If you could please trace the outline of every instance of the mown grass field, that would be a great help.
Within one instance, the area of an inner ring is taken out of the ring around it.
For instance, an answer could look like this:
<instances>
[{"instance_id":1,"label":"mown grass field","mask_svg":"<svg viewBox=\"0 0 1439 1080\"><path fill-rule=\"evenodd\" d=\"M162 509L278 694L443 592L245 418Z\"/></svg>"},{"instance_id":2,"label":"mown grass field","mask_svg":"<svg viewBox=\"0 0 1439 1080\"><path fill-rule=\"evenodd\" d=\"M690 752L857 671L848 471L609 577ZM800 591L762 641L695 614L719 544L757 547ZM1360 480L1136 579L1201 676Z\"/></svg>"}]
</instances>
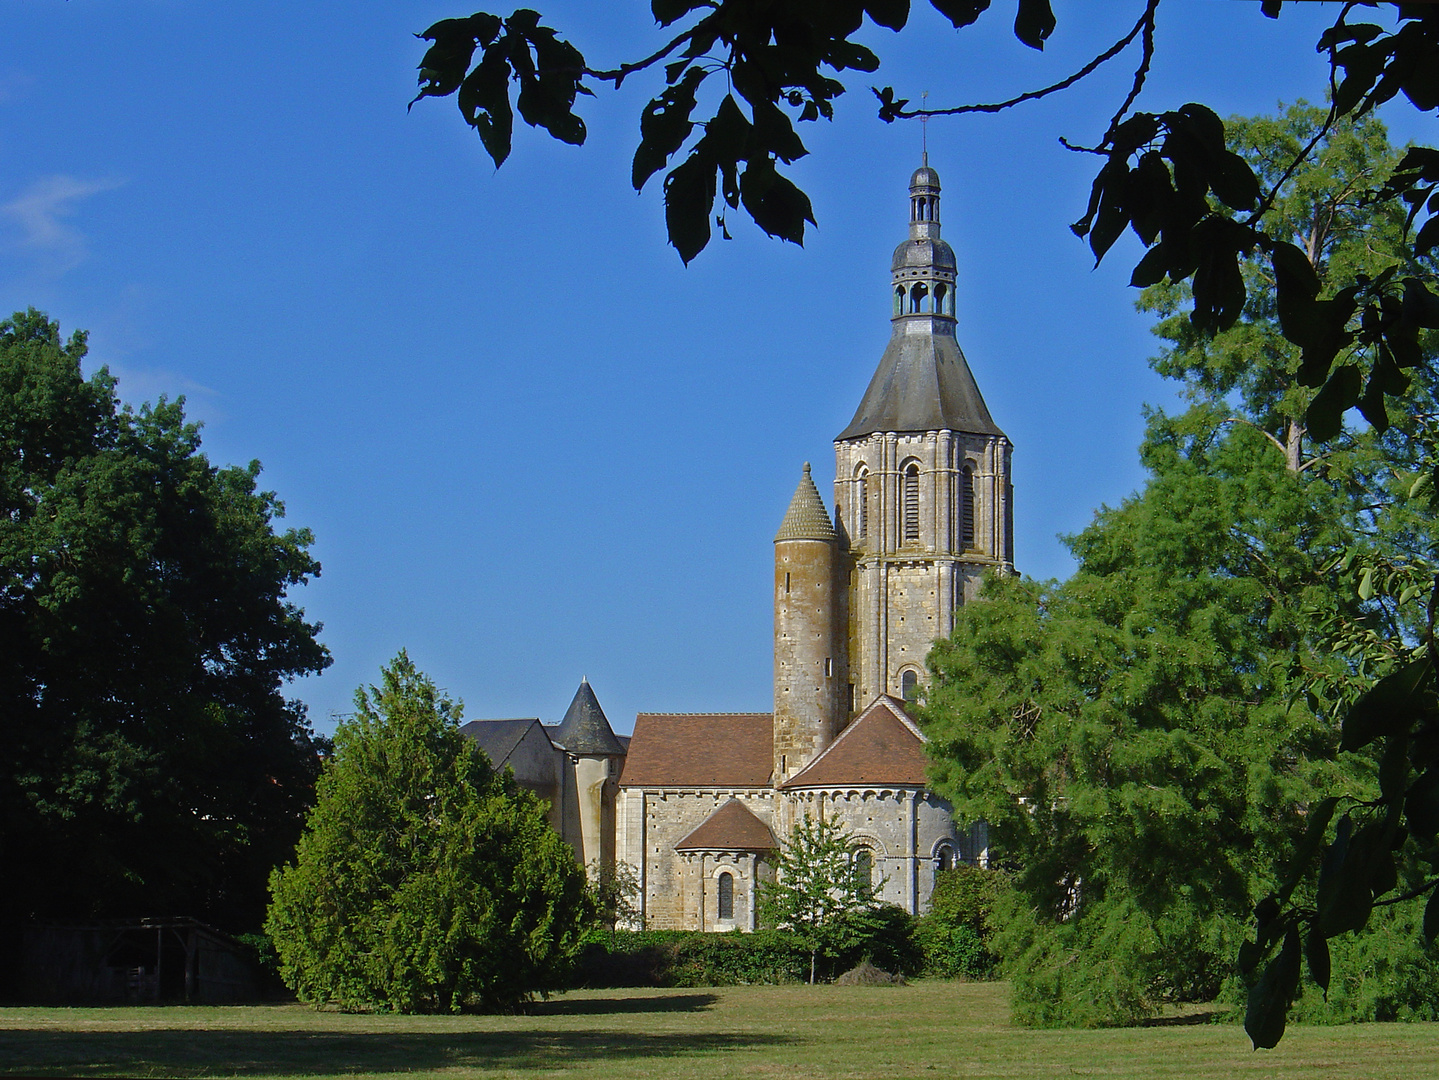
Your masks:
<instances>
[{"instance_id":1,"label":"mown grass field","mask_svg":"<svg viewBox=\"0 0 1439 1080\"><path fill-rule=\"evenodd\" d=\"M905 987L756 987L695 990L622 990L575 992L552 999L524 1017L401 1017L320 1013L298 1005L103 1009L0 1009L0 1073L90 1076L239 1077L389 1076L409 1072L450 1077L723 1078L1070 1077L1299 1078L1401 1078L1411 1080L1439 1076L1439 1024L1292 1027L1278 1050L1255 1053L1236 1022L1207 1023L1200 1013L1139 1029L1092 1031L1031 1031L1010 1026L1004 985L924 982Z\"/></svg>"}]
</instances>

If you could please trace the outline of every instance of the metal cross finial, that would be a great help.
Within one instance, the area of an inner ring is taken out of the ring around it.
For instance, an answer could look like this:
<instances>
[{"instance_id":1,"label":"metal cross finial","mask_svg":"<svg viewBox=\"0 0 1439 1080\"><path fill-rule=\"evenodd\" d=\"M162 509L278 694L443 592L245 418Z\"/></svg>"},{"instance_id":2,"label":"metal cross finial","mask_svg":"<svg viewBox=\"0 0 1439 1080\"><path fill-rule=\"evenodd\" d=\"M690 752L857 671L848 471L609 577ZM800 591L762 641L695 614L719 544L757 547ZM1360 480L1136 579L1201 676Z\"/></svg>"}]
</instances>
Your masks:
<instances>
[{"instance_id":1,"label":"metal cross finial","mask_svg":"<svg viewBox=\"0 0 1439 1080\"><path fill-rule=\"evenodd\" d=\"M922 165L928 166L927 149L927 125L929 117L926 112L922 112L921 116L922 136ZM928 90L922 92L922 109L927 108L927 104Z\"/></svg>"}]
</instances>

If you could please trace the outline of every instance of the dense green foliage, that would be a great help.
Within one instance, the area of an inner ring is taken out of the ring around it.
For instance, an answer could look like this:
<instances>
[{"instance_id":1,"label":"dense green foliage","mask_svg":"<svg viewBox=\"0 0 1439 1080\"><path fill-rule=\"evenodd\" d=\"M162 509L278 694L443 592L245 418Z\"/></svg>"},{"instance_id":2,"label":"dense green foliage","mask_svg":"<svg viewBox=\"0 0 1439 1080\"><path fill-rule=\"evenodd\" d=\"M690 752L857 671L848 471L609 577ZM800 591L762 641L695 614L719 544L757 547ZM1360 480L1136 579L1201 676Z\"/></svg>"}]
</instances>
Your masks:
<instances>
[{"instance_id":1,"label":"dense green foliage","mask_svg":"<svg viewBox=\"0 0 1439 1080\"><path fill-rule=\"evenodd\" d=\"M0 322L0 748L0 842L7 883L0 909L6 934L25 919L191 914L236 931L259 928L268 870L294 846L318 769L318 752L300 706L281 694L286 680L327 667L329 656L286 593L319 573L308 530L275 531L284 509L274 494L256 489L259 466L215 468L201 451L198 427L185 421L181 401L122 409L106 369L84 378L85 334L62 339L59 326L34 309Z\"/></svg>"},{"instance_id":2,"label":"dense green foliage","mask_svg":"<svg viewBox=\"0 0 1439 1080\"><path fill-rule=\"evenodd\" d=\"M282 975L303 1001L347 1008L424 1012L514 1009L535 995L561 988L581 936L593 921L592 899L571 850L547 825L545 806L532 794L517 787L511 773L497 774L477 746L459 731L460 710L402 653L382 674L382 685L357 691L355 718L340 724L294 863L278 868L271 877L273 900L265 926L278 952Z\"/></svg>"},{"instance_id":3,"label":"dense green foliage","mask_svg":"<svg viewBox=\"0 0 1439 1080\"><path fill-rule=\"evenodd\" d=\"M998 925L998 910L1010 890L1009 874L1002 870L963 865L938 873L930 899L929 910L917 920L917 938L924 957L924 974L947 978L990 978L996 973L998 958L990 947L991 938Z\"/></svg>"},{"instance_id":4,"label":"dense green foliage","mask_svg":"<svg viewBox=\"0 0 1439 1080\"><path fill-rule=\"evenodd\" d=\"M1219 334L1200 334L1180 312L1189 301L1183 286L1160 284L1146 293L1141 305L1162 315L1156 331L1168 345L1154 366L1186 384L1191 406L1178 416L1152 412L1141 456L1150 476L1143 490L1069 540L1079 570L1063 584L993 579L930 658L936 677L926 708L940 790L952 796L959 816L988 819L998 847L1020 866L994 947L1011 963L1017 1020L1038 1025L1123 1023L1151 1014L1162 1002L1211 998L1223 989L1254 901L1276 886L1276 870L1321 794L1372 797L1372 763L1334 759L1340 739L1331 700L1315 690L1353 681L1357 665L1332 650L1335 628L1374 635L1404 631L1397 608L1366 599L1340 567L1374 556L1405 560L1429 541L1423 522L1401 508L1402 458L1384 450L1402 431L1349 433L1319 459L1306 457L1304 416L1314 394L1298 382L1303 355L1278 332L1273 278L1253 259L1243 318ZM1399 227L1385 208L1362 207L1358 192L1381 180L1396 160L1376 122L1368 121L1324 137L1271 219L1281 235L1306 238L1316 273L1331 291L1394 264L1401 249ZM1316 134L1323 115L1299 106L1277 120L1230 121L1239 149L1262 175L1286 159L1285 146Z\"/></svg>"},{"instance_id":5,"label":"dense green foliage","mask_svg":"<svg viewBox=\"0 0 1439 1080\"><path fill-rule=\"evenodd\" d=\"M766 928L750 933L737 931L721 934L686 931L622 931L589 934L574 976L575 985L590 987L623 986L657 986L680 987L775 984L809 981L812 955L810 941L790 931ZM929 970L916 936L914 919L890 904L848 932L839 947L821 957L816 980L828 982L866 959L888 972L913 976Z\"/></svg>"},{"instance_id":6,"label":"dense green foliage","mask_svg":"<svg viewBox=\"0 0 1439 1080\"><path fill-rule=\"evenodd\" d=\"M774 879L760 884L759 913L761 924L792 932L809 947L811 959L811 982L815 981L820 958L830 961L848 951L856 942L878 934L883 906L876 901L871 865L859 858L842 821L816 818L807 813L794 826L776 858Z\"/></svg>"}]
</instances>

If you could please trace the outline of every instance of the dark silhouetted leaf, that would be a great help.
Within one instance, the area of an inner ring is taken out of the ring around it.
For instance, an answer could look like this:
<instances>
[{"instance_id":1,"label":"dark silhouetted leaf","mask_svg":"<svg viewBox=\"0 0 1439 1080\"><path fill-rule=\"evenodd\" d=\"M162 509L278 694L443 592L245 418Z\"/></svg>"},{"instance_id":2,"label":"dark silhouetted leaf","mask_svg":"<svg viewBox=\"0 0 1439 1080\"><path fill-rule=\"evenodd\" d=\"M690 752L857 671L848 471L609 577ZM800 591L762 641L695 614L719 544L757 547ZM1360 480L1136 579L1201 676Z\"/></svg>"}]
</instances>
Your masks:
<instances>
[{"instance_id":1,"label":"dark silhouetted leaf","mask_svg":"<svg viewBox=\"0 0 1439 1080\"><path fill-rule=\"evenodd\" d=\"M1296 846L1292 860L1290 874L1279 891L1280 901L1287 901L1306 874L1309 866L1323 843L1339 798L1331 796L1324 799L1309 809L1304 833Z\"/></svg>"},{"instance_id":2,"label":"dark silhouetted leaf","mask_svg":"<svg viewBox=\"0 0 1439 1080\"><path fill-rule=\"evenodd\" d=\"M1287 931L1281 951L1267 966L1262 976L1249 991L1244 1025L1255 1049L1273 1049L1283 1037L1288 1008L1298 988L1301 971L1301 942L1298 927L1291 926Z\"/></svg>"},{"instance_id":3,"label":"dark silhouetted leaf","mask_svg":"<svg viewBox=\"0 0 1439 1080\"><path fill-rule=\"evenodd\" d=\"M1305 957L1311 978L1322 988L1326 1001L1331 975L1331 960L1327 941L1311 927L1305 943Z\"/></svg>"},{"instance_id":4,"label":"dark silhouetted leaf","mask_svg":"<svg viewBox=\"0 0 1439 1080\"><path fill-rule=\"evenodd\" d=\"M1419 230L1415 238L1414 247L1415 255L1424 255L1439 244L1439 215L1434 215L1429 218Z\"/></svg>"},{"instance_id":5,"label":"dark silhouetted leaf","mask_svg":"<svg viewBox=\"0 0 1439 1080\"><path fill-rule=\"evenodd\" d=\"M690 12L702 7L706 8L710 6L705 0L652 0L651 7L652 13L657 22L662 26L668 26Z\"/></svg>"},{"instance_id":6,"label":"dark silhouetted leaf","mask_svg":"<svg viewBox=\"0 0 1439 1080\"><path fill-rule=\"evenodd\" d=\"M1364 927L1374 904L1369 885L1370 858L1379 832L1376 822L1366 825L1351 836L1352 820L1347 816L1342 818L1320 872L1316 896L1315 930L1326 938Z\"/></svg>"},{"instance_id":7,"label":"dark silhouetted leaf","mask_svg":"<svg viewBox=\"0 0 1439 1080\"><path fill-rule=\"evenodd\" d=\"M1163 242L1152 248L1144 255L1136 266L1131 276L1130 285L1143 288L1154 284L1163 279L1170 266L1169 253Z\"/></svg>"},{"instance_id":8,"label":"dark silhouetted leaf","mask_svg":"<svg viewBox=\"0 0 1439 1080\"><path fill-rule=\"evenodd\" d=\"M1428 656L1421 656L1382 678L1357 701L1343 720L1340 749L1346 751L1358 750L1378 738L1409 731L1421 704L1421 694L1432 676Z\"/></svg>"},{"instance_id":9,"label":"dark silhouetted leaf","mask_svg":"<svg viewBox=\"0 0 1439 1080\"><path fill-rule=\"evenodd\" d=\"M1056 27L1056 20L1048 0L1019 0L1014 29L1015 36L1026 45L1037 50L1043 50L1045 41Z\"/></svg>"},{"instance_id":10,"label":"dark silhouetted leaf","mask_svg":"<svg viewBox=\"0 0 1439 1080\"><path fill-rule=\"evenodd\" d=\"M1429 839L1439 833L1439 767L1431 766L1414 783L1407 794L1404 806L1405 819L1412 833Z\"/></svg>"},{"instance_id":11,"label":"dark silhouetted leaf","mask_svg":"<svg viewBox=\"0 0 1439 1080\"><path fill-rule=\"evenodd\" d=\"M1261 4L1261 10L1264 15L1271 19L1277 19L1279 15L1282 4L1282 0L1264 0Z\"/></svg>"},{"instance_id":12,"label":"dark silhouetted leaf","mask_svg":"<svg viewBox=\"0 0 1439 1080\"><path fill-rule=\"evenodd\" d=\"M690 68L680 83L671 86L658 97L650 101L641 115L640 123L641 141L636 150L632 168L632 184L639 191L653 173L664 167L670 156L680 148L693 130L693 123L690 118L695 106L695 91L707 74L700 68Z\"/></svg>"},{"instance_id":13,"label":"dark silhouetted leaf","mask_svg":"<svg viewBox=\"0 0 1439 1080\"><path fill-rule=\"evenodd\" d=\"M714 160L696 150L683 163L668 174L665 181L665 206L667 231L670 241L687 265L707 244L710 238L710 214L716 191L716 168Z\"/></svg>"},{"instance_id":14,"label":"dark silhouetted leaf","mask_svg":"<svg viewBox=\"0 0 1439 1080\"><path fill-rule=\"evenodd\" d=\"M989 8L991 0L931 0L931 5L957 29L973 24L981 14Z\"/></svg>"},{"instance_id":15,"label":"dark silhouetted leaf","mask_svg":"<svg viewBox=\"0 0 1439 1080\"><path fill-rule=\"evenodd\" d=\"M1260 185L1252 170L1242 157L1232 152L1225 151L1215 156L1210 172L1210 184L1216 196L1226 205L1235 210L1249 210L1256 206L1261 194Z\"/></svg>"},{"instance_id":16,"label":"dark silhouetted leaf","mask_svg":"<svg viewBox=\"0 0 1439 1080\"><path fill-rule=\"evenodd\" d=\"M1254 969L1267 953L1267 949L1256 942L1245 940L1241 945L1238 952L1238 966L1241 973L1247 975Z\"/></svg>"},{"instance_id":17,"label":"dark silhouetted leaf","mask_svg":"<svg viewBox=\"0 0 1439 1080\"><path fill-rule=\"evenodd\" d=\"M910 0L865 0L864 7L871 20L877 24L896 31L904 27L909 16Z\"/></svg>"},{"instance_id":18,"label":"dark silhouetted leaf","mask_svg":"<svg viewBox=\"0 0 1439 1080\"><path fill-rule=\"evenodd\" d=\"M1410 277L1405 279L1401 315L1401 323L1407 327L1432 329L1439 328L1439 298L1429 291L1423 282L1416 278Z\"/></svg>"},{"instance_id":19,"label":"dark silhouetted leaf","mask_svg":"<svg viewBox=\"0 0 1439 1080\"><path fill-rule=\"evenodd\" d=\"M766 233L802 246L805 221L814 224L809 198L790 181L778 173L769 158L755 158L750 160L740 178L741 201L754 220Z\"/></svg>"},{"instance_id":20,"label":"dark silhouetted leaf","mask_svg":"<svg viewBox=\"0 0 1439 1080\"><path fill-rule=\"evenodd\" d=\"M1423 935L1426 941L1432 944L1439 933L1439 889L1431 892L1425 907L1423 918Z\"/></svg>"},{"instance_id":21,"label":"dark silhouetted leaf","mask_svg":"<svg viewBox=\"0 0 1439 1080\"><path fill-rule=\"evenodd\" d=\"M1358 403L1363 385L1362 375L1356 365L1344 365L1334 371L1306 410L1306 422L1311 438L1322 442L1337 436L1342 429L1342 417L1344 412Z\"/></svg>"}]
</instances>

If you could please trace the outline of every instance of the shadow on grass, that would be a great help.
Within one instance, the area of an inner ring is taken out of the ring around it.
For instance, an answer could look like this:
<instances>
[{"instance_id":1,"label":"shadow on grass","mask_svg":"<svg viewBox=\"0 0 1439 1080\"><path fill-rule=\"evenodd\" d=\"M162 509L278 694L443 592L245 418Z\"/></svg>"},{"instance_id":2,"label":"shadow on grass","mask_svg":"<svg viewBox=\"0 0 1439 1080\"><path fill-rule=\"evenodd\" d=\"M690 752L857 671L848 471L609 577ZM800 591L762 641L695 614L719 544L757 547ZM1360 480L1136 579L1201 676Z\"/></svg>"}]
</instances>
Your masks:
<instances>
[{"instance_id":1,"label":"shadow on grass","mask_svg":"<svg viewBox=\"0 0 1439 1080\"><path fill-rule=\"evenodd\" d=\"M655 1034L591 1031L500 1030L469 1033L382 1032L162 1030L115 1032L10 1029L0 1032L0 1074L87 1076L163 1075L168 1077L243 1076L280 1073L302 1075L418 1072L460 1067L473 1069L552 1070L601 1058L612 1060L689 1056L784 1045L796 1041L785 1037L738 1033Z\"/></svg>"},{"instance_id":2,"label":"shadow on grass","mask_svg":"<svg viewBox=\"0 0 1439 1080\"><path fill-rule=\"evenodd\" d=\"M1139 1027L1170 1027L1202 1025L1223 1022L1233 1019L1235 1011L1232 1007L1224 1007L1216 1009L1204 1010L1175 1016L1147 1018L1139 1022Z\"/></svg>"},{"instance_id":3,"label":"shadow on grass","mask_svg":"<svg viewBox=\"0 0 1439 1080\"><path fill-rule=\"evenodd\" d=\"M531 1004L527 1010L530 1015L595 1015L628 1013L695 1012L711 1008L719 999L717 995L708 993L690 993L655 996L577 999L555 999Z\"/></svg>"}]
</instances>

